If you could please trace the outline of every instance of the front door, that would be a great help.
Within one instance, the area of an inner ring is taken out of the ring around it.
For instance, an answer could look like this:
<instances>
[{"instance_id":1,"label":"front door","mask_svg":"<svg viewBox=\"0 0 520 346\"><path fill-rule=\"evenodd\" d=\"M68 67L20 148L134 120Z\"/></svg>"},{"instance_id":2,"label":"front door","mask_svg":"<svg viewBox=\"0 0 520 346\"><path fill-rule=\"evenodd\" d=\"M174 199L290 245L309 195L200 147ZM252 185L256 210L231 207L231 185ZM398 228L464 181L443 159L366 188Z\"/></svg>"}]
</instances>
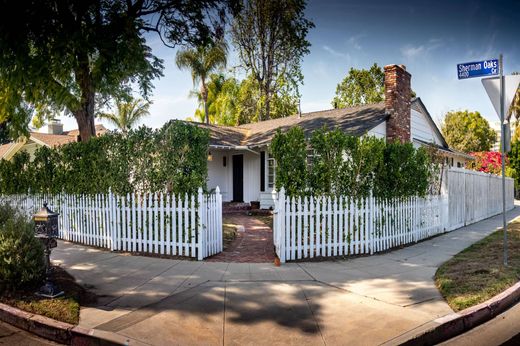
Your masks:
<instances>
[{"instance_id":1,"label":"front door","mask_svg":"<svg viewBox=\"0 0 520 346\"><path fill-rule=\"evenodd\" d=\"M233 177L233 202L243 202L244 198L243 197L243 155L232 155Z\"/></svg>"}]
</instances>

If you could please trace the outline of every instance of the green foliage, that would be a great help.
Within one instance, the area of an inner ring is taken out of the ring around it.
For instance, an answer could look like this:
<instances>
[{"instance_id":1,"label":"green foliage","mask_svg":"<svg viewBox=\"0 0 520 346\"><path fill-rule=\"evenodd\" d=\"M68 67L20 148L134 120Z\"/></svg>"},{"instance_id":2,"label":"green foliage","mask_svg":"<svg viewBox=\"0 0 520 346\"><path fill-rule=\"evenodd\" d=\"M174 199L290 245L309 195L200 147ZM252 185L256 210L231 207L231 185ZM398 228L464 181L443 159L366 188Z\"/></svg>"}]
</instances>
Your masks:
<instances>
[{"instance_id":1,"label":"green foliage","mask_svg":"<svg viewBox=\"0 0 520 346\"><path fill-rule=\"evenodd\" d=\"M432 154L424 148L415 149L411 143L402 144L398 142L387 143L383 140L370 136L357 137L348 135L337 129L330 131L325 128L315 131L307 141L300 127L294 127L285 133L278 131L273 140L271 150L276 162L276 188L285 187L287 195L292 196L304 195L309 193L317 195L346 195L354 197L366 197L372 192L374 196L383 198L421 196L427 193L435 177L435 172ZM307 157L309 162L305 164Z\"/></svg>"},{"instance_id":2,"label":"green foliage","mask_svg":"<svg viewBox=\"0 0 520 346\"><path fill-rule=\"evenodd\" d=\"M384 100L384 70L375 63L369 70L361 69L361 70L350 68L348 75L344 78L342 82L337 85L336 94L332 101L333 108L342 108L352 106L368 104L380 102Z\"/></svg>"},{"instance_id":3,"label":"green foliage","mask_svg":"<svg viewBox=\"0 0 520 346\"><path fill-rule=\"evenodd\" d=\"M307 169L306 165L307 147L303 130L299 127L293 127L285 133L278 130L271 144L271 149L273 156L276 161L276 189L279 190L284 187L288 196L292 196L305 194L307 185Z\"/></svg>"},{"instance_id":4,"label":"green foliage","mask_svg":"<svg viewBox=\"0 0 520 346\"><path fill-rule=\"evenodd\" d=\"M106 113L102 112L97 115L99 118L108 120L112 124L116 126L122 133L126 134L130 130L145 117L149 115L149 111L150 103L139 99L132 99L128 101L117 101L116 104L117 113Z\"/></svg>"},{"instance_id":5,"label":"green foliage","mask_svg":"<svg viewBox=\"0 0 520 346\"><path fill-rule=\"evenodd\" d=\"M315 132L310 140L311 149L310 186L313 192L317 194L332 194L336 193L341 194L344 184L343 168L344 164L343 154L346 151L349 139L338 129L329 132L325 127Z\"/></svg>"},{"instance_id":6,"label":"green foliage","mask_svg":"<svg viewBox=\"0 0 520 346\"><path fill-rule=\"evenodd\" d=\"M347 158L343 165L343 172L344 188L340 191L344 194L357 197L368 196L371 190L374 190L374 195L380 197L384 196L378 191L383 189L381 187L382 182L377 180L378 172L385 168L384 153L386 146L385 141L371 136L358 137L346 135L348 144L345 154Z\"/></svg>"},{"instance_id":7,"label":"green foliage","mask_svg":"<svg viewBox=\"0 0 520 346\"><path fill-rule=\"evenodd\" d=\"M520 188L520 141L513 141L511 145L511 150L508 154L509 163L509 167L505 167L508 169L507 175L514 178L515 184L515 191L518 191Z\"/></svg>"},{"instance_id":8,"label":"green foliage","mask_svg":"<svg viewBox=\"0 0 520 346\"><path fill-rule=\"evenodd\" d=\"M153 80L162 75L163 61L151 53L151 49L147 44L148 34L157 34L164 43L170 46L185 43L198 45L209 41L212 36L221 31L228 4L234 9L234 1L211 0L203 1L173 1L165 0L143 1L117 1L95 0L87 1L65 0L61 1L51 0L20 0L9 4L9 11L0 11L0 122L10 121L13 131L26 132L28 123L34 114L45 119L64 110L76 118L82 139L87 142L94 133L94 120L96 99L106 100L130 95L135 85L146 99L151 93Z\"/></svg>"},{"instance_id":9,"label":"green foliage","mask_svg":"<svg viewBox=\"0 0 520 346\"><path fill-rule=\"evenodd\" d=\"M259 121L265 100L260 91L258 82L250 75L245 80L240 81L233 77L228 77L223 74L212 74L207 85L207 105L210 123L216 124L233 126L255 122ZM298 97L295 90L293 90L290 84L285 81L280 76L279 89L272 95L271 102L271 118L277 118L284 117L296 114L298 110ZM204 101L201 92L194 92L199 101L200 106L195 112L194 118L201 122L205 121Z\"/></svg>"},{"instance_id":10,"label":"green foliage","mask_svg":"<svg viewBox=\"0 0 520 346\"><path fill-rule=\"evenodd\" d=\"M382 165L375 175L374 194L376 196L388 198L395 197L405 197L417 195L422 196L426 194L430 185L431 172L430 167L431 158L425 148L421 148L415 149L411 143L402 144L398 142L393 142L387 144L384 150Z\"/></svg>"},{"instance_id":11,"label":"green foliage","mask_svg":"<svg viewBox=\"0 0 520 346\"><path fill-rule=\"evenodd\" d=\"M496 133L489 125L488 121L481 116L479 112L471 112L466 110L464 111L456 111L448 112L445 116L442 123L441 128L442 133L450 147L459 151L468 153L473 152L489 151L496 140Z\"/></svg>"},{"instance_id":12,"label":"green foliage","mask_svg":"<svg viewBox=\"0 0 520 346\"><path fill-rule=\"evenodd\" d=\"M0 194L24 193L28 191L48 193L106 193L110 188L114 193L125 194L135 191L140 192L169 191L177 193L194 193L200 187L204 187L207 175L207 155L209 143L209 131L181 121L171 121L157 131L143 126L124 135L120 133L111 133L92 139L88 142L70 143L54 149L42 147L37 150L33 161L29 163L29 154L22 152L16 154L12 161L0 160Z\"/></svg>"},{"instance_id":13,"label":"green foliage","mask_svg":"<svg viewBox=\"0 0 520 346\"><path fill-rule=\"evenodd\" d=\"M197 188L205 186L207 175L207 154L209 146L209 137L208 132L192 126L176 121L172 121L161 129L157 137L157 143L155 147L158 153L156 186L152 186L152 190L162 190L165 182L168 191L181 192L189 192L194 193Z\"/></svg>"},{"instance_id":14,"label":"green foliage","mask_svg":"<svg viewBox=\"0 0 520 346\"><path fill-rule=\"evenodd\" d=\"M331 103L334 108L341 108L376 103L384 101L384 95L385 91L384 80L385 76L383 68L374 63L369 70L350 68L348 75L336 86L336 93ZM410 97L415 97L415 93L413 90Z\"/></svg>"},{"instance_id":15,"label":"green foliage","mask_svg":"<svg viewBox=\"0 0 520 346\"><path fill-rule=\"evenodd\" d=\"M208 45L202 45L195 47L188 48L178 51L176 57L176 63L179 69L186 69L190 71L192 76L193 84L200 82L200 97L202 100L204 108L204 118L206 123L210 123L207 100L208 102L208 91L207 80L212 72L225 67L227 63L227 55L228 47L224 40L220 40Z\"/></svg>"},{"instance_id":16,"label":"green foliage","mask_svg":"<svg viewBox=\"0 0 520 346\"><path fill-rule=\"evenodd\" d=\"M306 0L289 0L285 1L271 0L241 1L242 9L235 17L232 28L232 35L242 66L256 82L257 91L261 100L256 117L257 121L270 119L276 106L272 106L273 98L280 95L279 91L283 88L283 83L288 84L292 94L299 98L298 87L303 81L303 76L301 72L301 59L309 53L310 43L307 39L307 34L315 25L305 17Z\"/></svg>"},{"instance_id":17,"label":"green foliage","mask_svg":"<svg viewBox=\"0 0 520 346\"><path fill-rule=\"evenodd\" d=\"M13 290L21 288L27 289L40 283L44 275L44 263L43 248L39 240L34 237L34 233L33 224L26 221L24 217L16 213L14 209L6 205L0 205L0 290Z\"/></svg>"}]
</instances>

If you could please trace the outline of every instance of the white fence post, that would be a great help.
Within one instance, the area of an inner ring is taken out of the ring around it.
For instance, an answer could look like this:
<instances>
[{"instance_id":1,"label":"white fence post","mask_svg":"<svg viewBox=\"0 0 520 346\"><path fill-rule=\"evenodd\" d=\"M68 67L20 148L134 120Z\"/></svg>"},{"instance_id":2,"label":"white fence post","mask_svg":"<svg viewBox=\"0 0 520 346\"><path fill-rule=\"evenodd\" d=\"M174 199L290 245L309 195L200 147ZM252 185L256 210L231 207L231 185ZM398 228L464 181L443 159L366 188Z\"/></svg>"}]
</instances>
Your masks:
<instances>
[{"instance_id":1,"label":"white fence post","mask_svg":"<svg viewBox=\"0 0 520 346\"><path fill-rule=\"evenodd\" d=\"M280 262L285 264L286 260L286 233L288 230L285 223L286 207L285 189L282 187L278 194L278 217L279 221L277 225L278 230L277 235L278 239L279 254Z\"/></svg>"},{"instance_id":2,"label":"white fence post","mask_svg":"<svg viewBox=\"0 0 520 346\"><path fill-rule=\"evenodd\" d=\"M197 240L198 244L197 243L198 249L198 260L203 260L205 256L205 251L206 247L205 242L205 232L207 228L206 221L206 207L204 203L204 199L203 192L202 188L198 188L198 215L199 223Z\"/></svg>"}]
</instances>

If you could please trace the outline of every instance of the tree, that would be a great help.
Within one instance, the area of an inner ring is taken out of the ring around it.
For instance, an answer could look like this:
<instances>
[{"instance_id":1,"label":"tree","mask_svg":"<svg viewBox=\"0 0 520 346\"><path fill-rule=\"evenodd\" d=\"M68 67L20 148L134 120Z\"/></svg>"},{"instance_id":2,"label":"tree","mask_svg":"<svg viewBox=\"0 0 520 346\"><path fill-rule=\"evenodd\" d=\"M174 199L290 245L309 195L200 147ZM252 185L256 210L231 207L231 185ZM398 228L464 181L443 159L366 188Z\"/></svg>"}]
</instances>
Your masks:
<instances>
[{"instance_id":1,"label":"tree","mask_svg":"<svg viewBox=\"0 0 520 346\"><path fill-rule=\"evenodd\" d=\"M361 105L380 102L384 100L384 70L375 63L369 70L350 68L348 75L337 85L336 94L332 101L333 108L342 108L352 106Z\"/></svg>"},{"instance_id":2,"label":"tree","mask_svg":"<svg viewBox=\"0 0 520 346\"><path fill-rule=\"evenodd\" d=\"M233 0L172 1L168 0L130 0L126 1L106 0L21 0L15 2L4 0L0 3L5 10L0 13L0 101L0 113L3 117L0 121L11 120L18 132L26 132L29 121L34 113L50 115L63 111L77 119L81 141L88 141L95 133L94 121L96 100L119 98L130 94L132 85L136 85L145 100L150 95L153 79L162 75L163 61L153 55L145 39L144 33L155 33L168 46L172 47L179 43L204 44L220 32L225 18L225 11L230 7L235 8Z\"/></svg>"},{"instance_id":3,"label":"tree","mask_svg":"<svg viewBox=\"0 0 520 346\"><path fill-rule=\"evenodd\" d=\"M207 96L206 107L204 107L204 100L200 91L194 93L197 97L200 107L195 111L194 118L201 122L205 122L205 109L207 107L210 123L221 125L228 125L233 126L238 124L236 117L238 100L237 99L238 95L239 83L234 77L228 77L223 74L213 74L209 77L209 81L207 84Z\"/></svg>"},{"instance_id":4,"label":"tree","mask_svg":"<svg viewBox=\"0 0 520 346\"><path fill-rule=\"evenodd\" d=\"M258 82L252 75L250 75L240 83L240 87L238 91L237 112L236 118L238 124L243 124L261 121L265 104L265 100L262 95ZM298 110L299 99L292 88L292 84L287 82L284 76L279 76L277 83L279 85L277 93L272 95L270 103L270 118L280 118L296 114Z\"/></svg>"},{"instance_id":5,"label":"tree","mask_svg":"<svg viewBox=\"0 0 520 346\"><path fill-rule=\"evenodd\" d=\"M176 63L179 69L187 69L191 71L191 73L194 85L198 82L200 82L200 95L203 101L204 106L205 122L209 125L208 100L208 93L207 78L215 71L226 66L227 60L227 46L224 40L220 40L214 43L206 45L202 45L178 51L176 58Z\"/></svg>"},{"instance_id":6,"label":"tree","mask_svg":"<svg viewBox=\"0 0 520 346\"><path fill-rule=\"evenodd\" d=\"M489 151L496 140L496 133L489 125L488 121L481 116L479 112L471 112L467 110L463 111L456 111L448 112L445 116L442 123L441 128L444 137L451 148L467 153L474 152Z\"/></svg>"},{"instance_id":7,"label":"tree","mask_svg":"<svg viewBox=\"0 0 520 346\"><path fill-rule=\"evenodd\" d=\"M298 97L298 86L303 80L300 63L304 55L309 53L310 42L306 38L309 30L314 27L313 23L303 15L307 3L303 0L289 0L285 1L271 0L243 0L242 9L235 19L232 26L232 37L237 48L242 65L249 75L253 77L257 83L261 105L258 120L269 119L271 115L271 105L273 97L277 94L282 86L278 83L284 81L292 85Z\"/></svg>"},{"instance_id":8,"label":"tree","mask_svg":"<svg viewBox=\"0 0 520 346\"><path fill-rule=\"evenodd\" d=\"M516 118L517 126L520 119L520 87L519 87L512 102L509 112L509 118L513 116ZM513 75L517 75L520 74L519 72L513 72Z\"/></svg>"},{"instance_id":9,"label":"tree","mask_svg":"<svg viewBox=\"0 0 520 346\"><path fill-rule=\"evenodd\" d=\"M107 120L118 128L122 133L126 135L134 126L138 124L141 119L149 115L149 111L150 103L139 99L126 102L122 101L118 101L116 104L117 112L115 113L99 113L98 116L99 118Z\"/></svg>"},{"instance_id":10,"label":"tree","mask_svg":"<svg viewBox=\"0 0 520 346\"><path fill-rule=\"evenodd\" d=\"M384 101L384 93L385 93L384 82L385 75L383 69L375 63L369 70L350 68L348 75L337 85L336 93L331 103L334 108L341 108L376 103ZM411 97L415 97L415 93L413 90Z\"/></svg>"}]
</instances>

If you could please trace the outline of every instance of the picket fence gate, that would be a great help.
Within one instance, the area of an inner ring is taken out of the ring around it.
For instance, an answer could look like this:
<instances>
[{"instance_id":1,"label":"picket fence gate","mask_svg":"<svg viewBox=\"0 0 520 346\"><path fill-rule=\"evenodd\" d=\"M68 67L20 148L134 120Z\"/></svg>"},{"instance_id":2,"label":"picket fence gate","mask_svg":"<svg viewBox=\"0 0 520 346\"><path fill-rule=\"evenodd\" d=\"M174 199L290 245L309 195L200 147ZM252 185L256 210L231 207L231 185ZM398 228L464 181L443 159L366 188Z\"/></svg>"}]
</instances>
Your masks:
<instances>
[{"instance_id":1,"label":"picket fence gate","mask_svg":"<svg viewBox=\"0 0 520 346\"><path fill-rule=\"evenodd\" d=\"M371 196L366 198L352 198L347 196L333 197L316 196L292 198L285 197L285 191L283 187L275 200L275 208L273 237L276 252L282 262L307 258L371 254L418 241L445 232L447 228L448 199L444 196L436 196L387 199L379 199Z\"/></svg>"},{"instance_id":2,"label":"picket fence gate","mask_svg":"<svg viewBox=\"0 0 520 346\"><path fill-rule=\"evenodd\" d=\"M134 193L123 196L110 193L106 194L82 195L58 194L59 195L33 194L0 196L0 200L8 203L25 213L29 218L47 202L50 209L59 213L59 238L69 241L118 251L191 257L201 260L222 251L222 198L218 186L213 194L204 194L201 188L196 195L177 195L162 193Z\"/></svg>"}]
</instances>

